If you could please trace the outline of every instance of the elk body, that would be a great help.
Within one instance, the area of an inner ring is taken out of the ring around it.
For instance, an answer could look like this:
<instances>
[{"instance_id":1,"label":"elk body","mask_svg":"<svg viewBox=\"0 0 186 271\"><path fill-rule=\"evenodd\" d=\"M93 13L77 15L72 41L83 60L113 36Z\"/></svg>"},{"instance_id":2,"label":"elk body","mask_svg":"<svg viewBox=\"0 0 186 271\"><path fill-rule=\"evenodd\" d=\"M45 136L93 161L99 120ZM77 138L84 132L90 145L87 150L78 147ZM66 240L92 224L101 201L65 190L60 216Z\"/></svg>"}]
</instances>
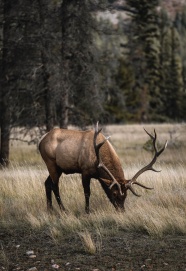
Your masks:
<instances>
[{"instance_id":1,"label":"elk body","mask_svg":"<svg viewBox=\"0 0 186 271\"><path fill-rule=\"evenodd\" d=\"M91 178L98 179L107 196L116 209L124 209L124 203L127 195L127 191L130 190L134 195L139 196L134 190L132 186L134 184L138 185L146 189L152 189L137 182L136 179L144 172L148 170L156 171L153 167L153 165L156 161L158 156L166 149L167 141L162 149L159 152L156 147L156 133L154 129L154 136L149 133L145 130L146 132L152 139L155 153L151 162L136 173L133 178L129 180L125 179L124 173L119 158L111 144L105 136L101 133L101 129L98 129L98 122L94 130L80 131L55 128L43 136L39 144L39 150L49 172L49 175L45 182L46 195L47 199L47 205L48 209L52 209L52 190L61 209L65 211L59 192L59 179L62 173L69 174L80 173L82 177L82 184L84 189L85 201L85 211L89 214L90 182Z\"/></svg>"}]
</instances>

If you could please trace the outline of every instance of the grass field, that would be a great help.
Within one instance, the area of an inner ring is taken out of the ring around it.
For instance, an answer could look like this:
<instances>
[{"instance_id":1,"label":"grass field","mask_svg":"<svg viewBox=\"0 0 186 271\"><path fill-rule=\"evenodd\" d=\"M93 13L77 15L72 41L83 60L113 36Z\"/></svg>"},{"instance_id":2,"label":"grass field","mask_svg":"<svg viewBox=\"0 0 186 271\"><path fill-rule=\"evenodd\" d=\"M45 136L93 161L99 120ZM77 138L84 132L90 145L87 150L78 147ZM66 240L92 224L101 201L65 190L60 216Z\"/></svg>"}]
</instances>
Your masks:
<instances>
[{"instance_id":1,"label":"grass field","mask_svg":"<svg viewBox=\"0 0 186 271\"><path fill-rule=\"evenodd\" d=\"M91 187L91 200L90 202L91 214L86 216L84 209L84 199L80 176L78 175L70 175L61 177L60 186L61 196L68 213L60 213L58 207L54 201L55 210L53 214L48 214L46 208L46 203L44 187L44 182L48 174L45 166L42 161L35 145L28 145L25 143L11 142L11 160L10 167L1 170L0 179L0 227L3 233L2 236L15 232L24 231L24 233L34 235L45 232L50 239L54 244L58 244L65 238L75 236L82 245L82 249L90 254L94 254L101 251L104 238L117 235L122 232L137 234L146 234L153 237L160 238L167 235L186 235L186 129L186 124L153 124L143 126L152 133L155 127L158 135L158 143L162 146L167 138L169 143L167 148L154 167L163 170L159 173L149 171L140 176L138 181L146 185L154 188L154 190L145 190L139 187L134 188L141 195L140 199L129 192L125 205L126 212L122 213L117 213L112 206L105 195L97 180L92 180ZM144 149L144 145L149 139L143 129L142 125L131 125L117 126L116 125L104 127L104 134L111 135L111 141L121 159L126 178L130 178L143 166L150 162L152 156L151 152ZM2 247L0 259L4 268L10 270L10 260L2 243ZM81 270L92 270L90 269L78 269Z\"/></svg>"}]
</instances>

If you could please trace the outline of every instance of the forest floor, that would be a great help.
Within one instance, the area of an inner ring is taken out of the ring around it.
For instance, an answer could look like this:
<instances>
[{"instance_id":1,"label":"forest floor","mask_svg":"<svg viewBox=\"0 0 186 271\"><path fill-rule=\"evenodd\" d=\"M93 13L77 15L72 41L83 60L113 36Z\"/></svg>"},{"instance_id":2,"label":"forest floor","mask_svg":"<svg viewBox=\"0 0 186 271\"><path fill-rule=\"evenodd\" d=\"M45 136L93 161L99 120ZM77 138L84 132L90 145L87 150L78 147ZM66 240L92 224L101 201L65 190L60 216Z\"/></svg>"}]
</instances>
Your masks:
<instances>
[{"instance_id":1,"label":"forest floor","mask_svg":"<svg viewBox=\"0 0 186 271\"><path fill-rule=\"evenodd\" d=\"M117 231L115 235L109 236L104 236L96 252L92 255L84 250L79 236L75 235L67 236L62 238L56 242L43 231L35 231L32 229L17 229L6 229L0 230L1 251L0 256L0 270L28 270L33 271L66 270L99 271L107 270L113 271L118 270L137 271L142 270L181 271L186 270L186 237L181 235L169 236L167 235L160 238L152 237L144 233L140 233Z\"/></svg>"}]
</instances>

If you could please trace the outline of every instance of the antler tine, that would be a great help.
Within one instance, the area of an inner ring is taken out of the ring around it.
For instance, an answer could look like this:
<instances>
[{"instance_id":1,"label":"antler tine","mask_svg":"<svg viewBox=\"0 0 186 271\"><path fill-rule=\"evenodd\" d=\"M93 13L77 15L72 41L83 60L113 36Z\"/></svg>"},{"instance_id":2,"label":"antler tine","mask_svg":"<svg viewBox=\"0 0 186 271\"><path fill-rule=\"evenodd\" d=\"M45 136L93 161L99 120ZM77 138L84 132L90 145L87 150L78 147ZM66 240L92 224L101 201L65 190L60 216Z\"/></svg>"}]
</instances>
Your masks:
<instances>
[{"instance_id":1,"label":"antler tine","mask_svg":"<svg viewBox=\"0 0 186 271\"><path fill-rule=\"evenodd\" d=\"M141 169L133 176L131 180L130 179L126 185L127 188L130 189L133 194L136 195L136 194L132 188L131 190L131 185L134 184L138 185L146 189L152 189L154 188L147 187L137 182L136 179L144 172L148 170L151 170L155 172L161 172L153 168L153 166L157 159L160 155L165 149L167 147L167 143L169 143L166 141L163 147L158 151L156 146L156 142L157 136L155 129L154 130L154 136L148 132L144 129L145 131L150 137L153 141L153 145L155 153L153 158L149 164Z\"/></svg>"},{"instance_id":2,"label":"antler tine","mask_svg":"<svg viewBox=\"0 0 186 271\"><path fill-rule=\"evenodd\" d=\"M98 144L96 144L96 141L97 137L101 131L102 129L103 128L99 129L98 126L99 122L97 122L94 135L94 146L96 155L98 162L98 168L102 168L111 178L113 182L112 183L109 187L111 189L115 183L118 187L119 191L121 195L123 194L121 190L121 186L117 181L109 170L103 163L101 160L99 153L99 151L102 146L110 137L111 136L106 137L103 141Z\"/></svg>"},{"instance_id":3,"label":"antler tine","mask_svg":"<svg viewBox=\"0 0 186 271\"><path fill-rule=\"evenodd\" d=\"M145 128L143 128L147 134L151 137L152 141L154 138L154 136L149 133ZM155 137L156 137L156 133L154 128Z\"/></svg>"},{"instance_id":4,"label":"antler tine","mask_svg":"<svg viewBox=\"0 0 186 271\"><path fill-rule=\"evenodd\" d=\"M109 136L107 137L101 142L97 145L96 146L96 141L97 137L102 130L102 128L98 129L98 126L99 122L97 122L95 130L94 139L94 146L96 154L97 160L98 158L98 163L100 164L99 150L104 143L111 137ZM99 165L98 166L99 168Z\"/></svg>"},{"instance_id":5,"label":"antler tine","mask_svg":"<svg viewBox=\"0 0 186 271\"><path fill-rule=\"evenodd\" d=\"M136 182L130 182L125 185L126 187L127 188L136 196L140 197L140 195L136 193L134 189L132 187L133 183L134 184L138 185L146 189L150 190L154 189L149 187L148 187L139 183L135 181Z\"/></svg>"},{"instance_id":6,"label":"antler tine","mask_svg":"<svg viewBox=\"0 0 186 271\"><path fill-rule=\"evenodd\" d=\"M164 146L161 150L157 151L156 144L157 135L155 129L154 130L154 134L155 134L154 136L152 135L144 129L149 136L150 136L153 141L153 145L155 152L154 156L152 160L148 165L144 167L136 173L132 179L131 179L133 183L134 183L137 178L144 172L148 170L151 170L155 172L161 172L153 168L153 166L160 154L164 151L167 146L167 141L166 141Z\"/></svg>"},{"instance_id":7,"label":"antler tine","mask_svg":"<svg viewBox=\"0 0 186 271\"><path fill-rule=\"evenodd\" d=\"M154 136L148 132L145 128L143 128L145 131L149 136L152 140L153 141L153 145L156 152L157 150L156 145L156 141L157 135L155 129L154 130Z\"/></svg>"},{"instance_id":8,"label":"antler tine","mask_svg":"<svg viewBox=\"0 0 186 271\"><path fill-rule=\"evenodd\" d=\"M99 123L99 121L97 121L95 131L98 135L101 131L102 129L103 128L98 129Z\"/></svg>"},{"instance_id":9,"label":"antler tine","mask_svg":"<svg viewBox=\"0 0 186 271\"><path fill-rule=\"evenodd\" d=\"M133 189L131 185L129 186L128 187L128 188L135 196L140 197L142 195L137 194L134 189Z\"/></svg>"},{"instance_id":10,"label":"antler tine","mask_svg":"<svg viewBox=\"0 0 186 271\"><path fill-rule=\"evenodd\" d=\"M138 182L133 182L133 184L135 184L144 188L147 189L151 190L155 188L151 188L141 184Z\"/></svg>"},{"instance_id":11,"label":"antler tine","mask_svg":"<svg viewBox=\"0 0 186 271\"><path fill-rule=\"evenodd\" d=\"M142 195L137 194L133 188L132 189L132 184L140 185L138 186L140 186L146 189L150 190L154 189L149 187L148 187L141 184L137 182L134 182L131 184L127 184L126 186L135 196L139 197Z\"/></svg>"},{"instance_id":12,"label":"antler tine","mask_svg":"<svg viewBox=\"0 0 186 271\"><path fill-rule=\"evenodd\" d=\"M168 142L168 140L166 140L166 141L163 148L158 151L157 153L157 157L166 149Z\"/></svg>"}]
</instances>

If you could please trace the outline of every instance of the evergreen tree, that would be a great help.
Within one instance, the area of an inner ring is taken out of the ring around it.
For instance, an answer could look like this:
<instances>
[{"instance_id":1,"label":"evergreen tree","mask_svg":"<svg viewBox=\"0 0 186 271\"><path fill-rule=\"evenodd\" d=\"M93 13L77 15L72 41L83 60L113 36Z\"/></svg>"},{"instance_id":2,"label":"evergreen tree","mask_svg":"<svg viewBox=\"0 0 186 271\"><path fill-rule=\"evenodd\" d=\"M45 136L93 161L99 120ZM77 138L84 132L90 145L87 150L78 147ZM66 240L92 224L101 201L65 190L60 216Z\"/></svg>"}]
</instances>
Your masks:
<instances>
[{"instance_id":1,"label":"evergreen tree","mask_svg":"<svg viewBox=\"0 0 186 271\"><path fill-rule=\"evenodd\" d=\"M127 59L127 58L126 54L125 57L120 57L119 62L118 74L116 76L116 81L119 88L120 89L121 97L116 96L118 104L118 101L124 101L124 106L123 104L121 108L119 108L117 103L118 112L118 117L124 122L129 121L127 122L132 122L136 120L135 110L136 106L139 103L135 99L137 95L133 95L136 94L133 90L134 80L134 75L133 70L129 63Z\"/></svg>"},{"instance_id":2,"label":"evergreen tree","mask_svg":"<svg viewBox=\"0 0 186 271\"><path fill-rule=\"evenodd\" d=\"M156 0L151 1L145 0L127 0L126 2L131 9L136 11L132 16L132 23L131 34L129 37L130 58L132 63L135 75L135 84L134 89L136 93L136 99L134 99L139 101L137 105L137 120L154 120L158 114L159 110L160 100L160 90L158 86L159 85L160 75L159 71L160 65L159 59L160 49L159 31L158 16L156 9L160 1Z\"/></svg>"},{"instance_id":3,"label":"evergreen tree","mask_svg":"<svg viewBox=\"0 0 186 271\"><path fill-rule=\"evenodd\" d=\"M174 24L178 32L180 37L179 42L180 40L180 56L182 60L182 67L183 85L183 91L181 101L181 118L182 120L186 120L186 52L185 48L186 40L186 6L185 8L176 14L176 16Z\"/></svg>"},{"instance_id":4,"label":"evergreen tree","mask_svg":"<svg viewBox=\"0 0 186 271\"><path fill-rule=\"evenodd\" d=\"M0 164L6 166L9 162L9 144L10 132L11 118L13 103L12 99L13 93L15 89L15 74L11 71L15 69L15 56L16 48L13 46L16 28L15 19L13 12L13 6L11 1L1 1L1 7L2 15L1 22L2 30L1 28L2 36L1 70L0 79L0 111L1 115L0 116L0 130L1 134L0 143Z\"/></svg>"},{"instance_id":5,"label":"evergreen tree","mask_svg":"<svg viewBox=\"0 0 186 271\"><path fill-rule=\"evenodd\" d=\"M98 49L98 60L97 67L99 76L100 94L102 97L104 108L106 112L103 116L104 122L109 123L120 123L126 120L125 112L126 110L125 99L125 94L124 85L128 85L128 80L127 75L129 74L127 70L127 64L124 60L123 56L121 57L122 52L120 44L124 42L125 37L123 34L123 30L122 26L117 25L116 27L108 20L99 20L99 23L101 31L96 37L96 42L99 44Z\"/></svg>"},{"instance_id":6,"label":"evergreen tree","mask_svg":"<svg viewBox=\"0 0 186 271\"><path fill-rule=\"evenodd\" d=\"M180 38L178 33L174 26L170 22L165 25L166 31L164 30L162 35L161 48L161 79L162 77L161 84L161 97L163 104L163 109L162 114L169 119L176 120L181 120L182 111L181 106L182 108L183 88L183 76L182 78L183 69L181 55Z\"/></svg>"},{"instance_id":7,"label":"evergreen tree","mask_svg":"<svg viewBox=\"0 0 186 271\"><path fill-rule=\"evenodd\" d=\"M99 118L99 115L102 108L98 91L96 77L95 61L93 49L94 50L92 33L95 26L91 11L91 1L70 0L64 0L61 7L62 25L62 58L61 75L62 73L61 89L60 116L62 119L60 127L66 125L67 121L63 118L68 115L71 123L77 124L83 126L89 124Z\"/></svg>"}]
</instances>

